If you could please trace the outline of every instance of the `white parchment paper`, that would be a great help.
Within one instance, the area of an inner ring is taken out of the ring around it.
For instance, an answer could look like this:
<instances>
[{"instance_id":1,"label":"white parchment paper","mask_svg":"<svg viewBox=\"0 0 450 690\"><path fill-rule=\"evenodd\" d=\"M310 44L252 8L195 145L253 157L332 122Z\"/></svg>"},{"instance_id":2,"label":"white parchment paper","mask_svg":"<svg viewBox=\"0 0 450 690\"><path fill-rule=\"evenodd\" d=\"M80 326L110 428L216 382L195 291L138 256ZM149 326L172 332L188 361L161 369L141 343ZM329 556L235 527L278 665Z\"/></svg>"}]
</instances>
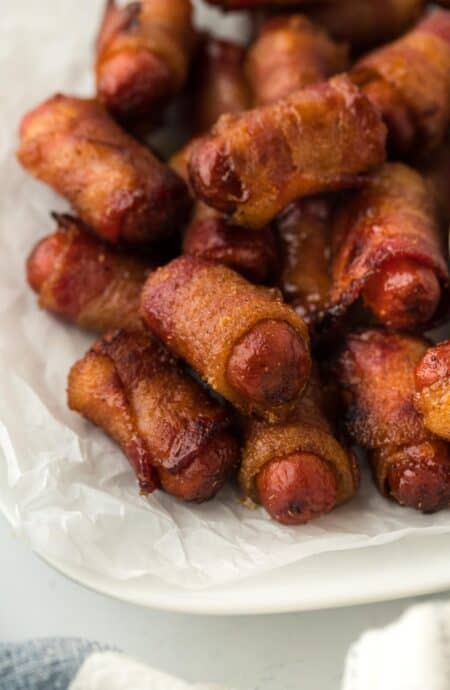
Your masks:
<instances>
[{"instance_id":1,"label":"white parchment paper","mask_svg":"<svg viewBox=\"0 0 450 690\"><path fill-rule=\"evenodd\" d=\"M18 533L38 552L58 563L78 565L113 578L130 579L149 574L185 588L208 587L272 569L321 552L348 549L389 542L410 533L450 533L450 510L429 517L397 506L380 498L367 477L354 502L307 526L289 529L270 521L263 510L247 511L232 488L225 490L216 501L200 506L185 505L158 491L146 500L138 495L134 475L119 450L100 432L67 410L65 399L66 378L69 367L88 347L92 338L38 310L24 279L24 260L36 240L54 229L48 211L67 209L65 202L23 172L14 159L17 124L22 113L57 90L86 96L92 92L92 46L104 0L1 0L0 69L2 90L0 121L0 508ZM203 8L200 20L209 22L216 32L245 31L245 20L230 15L225 21L217 11Z\"/></svg>"}]
</instances>

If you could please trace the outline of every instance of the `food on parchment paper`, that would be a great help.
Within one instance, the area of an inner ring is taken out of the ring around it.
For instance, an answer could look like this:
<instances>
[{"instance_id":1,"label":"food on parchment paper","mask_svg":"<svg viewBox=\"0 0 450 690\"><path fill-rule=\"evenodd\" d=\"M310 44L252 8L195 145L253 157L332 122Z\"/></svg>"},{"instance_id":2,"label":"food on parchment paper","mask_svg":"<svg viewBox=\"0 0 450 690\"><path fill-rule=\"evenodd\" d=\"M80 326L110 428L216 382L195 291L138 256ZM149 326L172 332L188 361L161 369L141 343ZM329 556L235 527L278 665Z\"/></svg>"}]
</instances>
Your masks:
<instances>
[{"instance_id":1,"label":"food on parchment paper","mask_svg":"<svg viewBox=\"0 0 450 690\"><path fill-rule=\"evenodd\" d=\"M359 471L354 455L338 442L326 417L323 387L316 372L314 372L303 397L285 421L272 425L259 420L251 419L244 420L244 441L243 456L239 477L241 488L245 497L263 505L272 517L283 524L294 525L302 524L327 513L353 496L359 486Z\"/></svg>"}]
</instances>

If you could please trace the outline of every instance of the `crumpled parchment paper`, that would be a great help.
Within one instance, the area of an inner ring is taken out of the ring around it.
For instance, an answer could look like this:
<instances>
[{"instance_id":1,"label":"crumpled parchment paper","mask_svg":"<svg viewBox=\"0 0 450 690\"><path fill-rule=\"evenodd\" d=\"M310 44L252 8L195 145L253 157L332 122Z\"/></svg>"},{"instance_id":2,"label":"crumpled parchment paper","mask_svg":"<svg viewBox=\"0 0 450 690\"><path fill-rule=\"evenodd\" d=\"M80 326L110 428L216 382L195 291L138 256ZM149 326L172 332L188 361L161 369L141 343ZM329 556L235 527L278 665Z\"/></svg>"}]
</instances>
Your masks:
<instances>
[{"instance_id":1,"label":"crumpled parchment paper","mask_svg":"<svg viewBox=\"0 0 450 690\"><path fill-rule=\"evenodd\" d=\"M199 506L185 505L158 491L146 500L138 495L134 474L119 450L102 433L66 409L66 375L71 364L84 353L93 338L37 309L35 297L24 281L24 260L35 241L54 229L48 211L67 209L66 203L22 171L14 158L20 115L56 90L87 96L93 91L92 65L93 43L104 0L39 0L2 0L0 31L0 67L2 90L0 117L0 508L18 534L41 554L62 565L75 564L113 578L130 579L149 574L185 588L206 587L232 581L288 564L318 553L385 543L411 533L450 533L450 510L426 517L381 499L367 476L356 499L322 519L300 528L286 528L271 521L262 509L249 511L240 504L237 493L231 486L212 502ZM231 15L224 20L218 11L202 7L200 19L225 35L228 31L245 32L245 19Z\"/></svg>"}]
</instances>

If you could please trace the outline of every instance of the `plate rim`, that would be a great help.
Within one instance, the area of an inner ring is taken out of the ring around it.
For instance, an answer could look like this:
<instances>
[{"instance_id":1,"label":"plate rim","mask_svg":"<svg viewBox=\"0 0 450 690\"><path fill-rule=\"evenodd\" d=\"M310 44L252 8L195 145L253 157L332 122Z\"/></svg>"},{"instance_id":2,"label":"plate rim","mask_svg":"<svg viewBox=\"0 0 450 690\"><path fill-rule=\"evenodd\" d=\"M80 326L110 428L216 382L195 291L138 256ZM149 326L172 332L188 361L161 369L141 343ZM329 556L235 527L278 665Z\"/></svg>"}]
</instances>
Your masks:
<instances>
[{"instance_id":1,"label":"plate rim","mask_svg":"<svg viewBox=\"0 0 450 690\"><path fill-rule=\"evenodd\" d=\"M64 577L90 590L111 598L148 609L183 614L212 616L267 615L343 608L384 602L439 593L450 589L450 563L448 572L442 573L436 572L430 566L430 573L434 572L435 578L429 576L423 584L417 582L398 585L387 583L384 577L382 590L378 588L370 594L365 588L360 592L355 589L350 597L347 593L341 596L335 588L330 588L331 594L306 600L304 596L290 598L288 602L281 597L266 598L254 600L250 597L243 600L238 596L233 604L233 591L229 592L229 588L238 585L250 586L255 577L251 576L239 582L212 588L196 590L185 590L177 586L164 583L161 592L161 585L143 599L133 592L132 586L122 587L123 583L71 564L62 564L47 556L33 551L41 560ZM406 537L393 543L367 547L352 552L379 551L414 538ZM293 565L301 568L302 564L321 557L313 556ZM285 566L275 570L269 571L265 575L273 575L280 571L287 570ZM333 552L333 556L345 557L346 551ZM435 535L441 538L450 539L450 535Z\"/></svg>"}]
</instances>

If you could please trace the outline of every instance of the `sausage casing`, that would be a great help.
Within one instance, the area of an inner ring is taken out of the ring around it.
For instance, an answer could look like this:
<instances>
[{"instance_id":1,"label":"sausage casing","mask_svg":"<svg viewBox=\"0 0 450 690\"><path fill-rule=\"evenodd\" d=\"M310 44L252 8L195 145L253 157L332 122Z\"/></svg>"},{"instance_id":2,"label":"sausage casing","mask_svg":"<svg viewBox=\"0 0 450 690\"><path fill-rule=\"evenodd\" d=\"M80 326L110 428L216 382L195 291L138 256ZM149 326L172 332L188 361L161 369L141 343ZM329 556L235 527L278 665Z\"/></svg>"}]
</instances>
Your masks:
<instances>
[{"instance_id":1,"label":"sausage casing","mask_svg":"<svg viewBox=\"0 0 450 690\"><path fill-rule=\"evenodd\" d=\"M325 504L329 509L350 499L357 490L359 482L359 474L355 459L335 438L325 415L320 383L314 374L308 385L304 396L298 403L286 421L272 425L256 420L248 419L243 421L244 431L244 447L239 479L243 495L257 503L262 502L258 486L258 476L267 465L278 461L283 472L283 460L305 454L313 456L332 469L336 479L336 496L331 495L329 503L326 497L321 496L321 510L315 510L314 495L312 497L312 507L309 501L308 488L314 489L314 478L310 475L301 493L302 505L287 505L287 514L281 516L287 524L300 524L313 517L319 517Z\"/></svg>"}]
</instances>

